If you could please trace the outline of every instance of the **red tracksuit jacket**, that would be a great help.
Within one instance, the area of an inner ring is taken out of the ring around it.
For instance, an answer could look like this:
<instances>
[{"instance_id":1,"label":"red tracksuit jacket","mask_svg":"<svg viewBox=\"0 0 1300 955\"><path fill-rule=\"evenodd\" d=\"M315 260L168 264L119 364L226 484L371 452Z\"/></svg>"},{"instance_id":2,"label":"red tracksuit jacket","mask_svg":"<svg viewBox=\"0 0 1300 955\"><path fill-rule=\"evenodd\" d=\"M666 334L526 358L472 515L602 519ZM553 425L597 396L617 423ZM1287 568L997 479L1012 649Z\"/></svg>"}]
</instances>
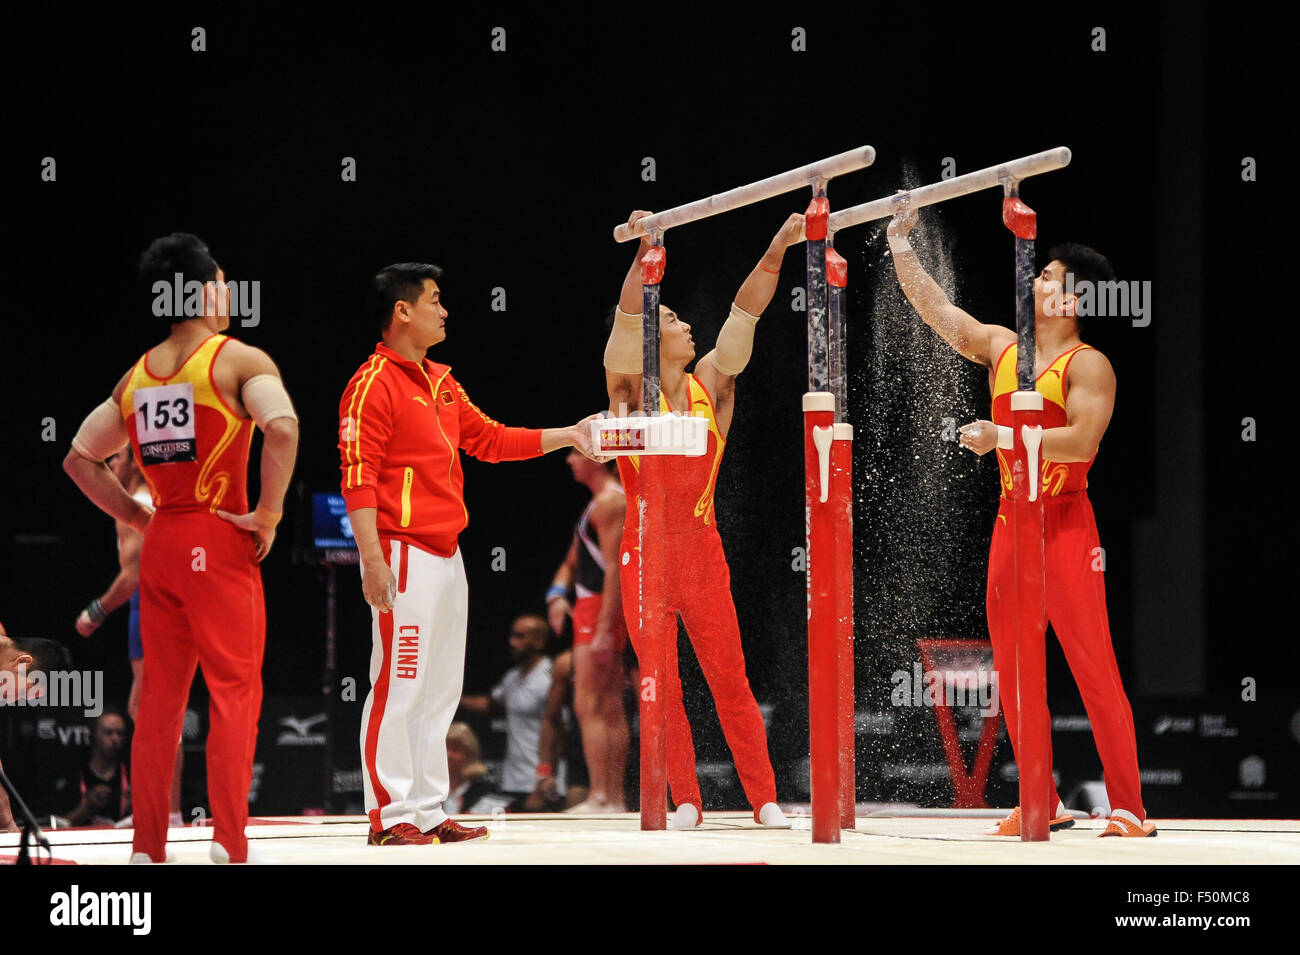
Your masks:
<instances>
[{"instance_id":1,"label":"red tracksuit jacket","mask_svg":"<svg viewBox=\"0 0 1300 955\"><path fill-rule=\"evenodd\" d=\"M458 534L467 526L468 516L463 497L463 474L457 449L463 449L483 461L522 460L542 455L541 429L509 428L483 414L450 373L450 367L424 359L418 365L379 342L373 355L359 368L346 387L339 406L342 491L349 510L377 507L377 528L382 539L396 539L447 558L456 552Z\"/></svg>"}]
</instances>

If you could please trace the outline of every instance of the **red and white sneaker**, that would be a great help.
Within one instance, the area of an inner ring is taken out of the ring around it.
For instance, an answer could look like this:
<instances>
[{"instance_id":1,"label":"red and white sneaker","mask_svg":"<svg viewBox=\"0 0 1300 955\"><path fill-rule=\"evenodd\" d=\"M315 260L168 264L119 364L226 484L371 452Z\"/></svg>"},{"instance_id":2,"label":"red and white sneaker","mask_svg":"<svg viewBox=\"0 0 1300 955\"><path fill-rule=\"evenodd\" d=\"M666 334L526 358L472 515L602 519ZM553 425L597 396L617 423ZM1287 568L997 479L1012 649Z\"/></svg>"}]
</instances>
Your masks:
<instances>
[{"instance_id":1,"label":"red and white sneaker","mask_svg":"<svg viewBox=\"0 0 1300 955\"><path fill-rule=\"evenodd\" d=\"M1106 829L1100 834L1099 838L1106 837L1154 837L1158 835L1156 825L1149 821L1139 825L1123 817L1113 815L1108 821Z\"/></svg>"},{"instance_id":2,"label":"red and white sneaker","mask_svg":"<svg viewBox=\"0 0 1300 955\"><path fill-rule=\"evenodd\" d=\"M1016 837L1021 836L1021 809L1017 806L1008 816L992 827L983 831L985 835ZM1059 831L1073 827L1075 823L1073 816L1058 807L1058 815L1049 822L1049 831Z\"/></svg>"},{"instance_id":3,"label":"red and white sneaker","mask_svg":"<svg viewBox=\"0 0 1300 955\"><path fill-rule=\"evenodd\" d=\"M433 842L449 843L470 841L489 838L490 833L487 827L466 828L448 817L442 824L423 834L427 837L432 837Z\"/></svg>"},{"instance_id":4,"label":"red and white sneaker","mask_svg":"<svg viewBox=\"0 0 1300 955\"><path fill-rule=\"evenodd\" d=\"M436 844L440 841L436 836L422 832L411 823L399 823L383 831L370 830L367 845L374 846L430 845Z\"/></svg>"}]
</instances>

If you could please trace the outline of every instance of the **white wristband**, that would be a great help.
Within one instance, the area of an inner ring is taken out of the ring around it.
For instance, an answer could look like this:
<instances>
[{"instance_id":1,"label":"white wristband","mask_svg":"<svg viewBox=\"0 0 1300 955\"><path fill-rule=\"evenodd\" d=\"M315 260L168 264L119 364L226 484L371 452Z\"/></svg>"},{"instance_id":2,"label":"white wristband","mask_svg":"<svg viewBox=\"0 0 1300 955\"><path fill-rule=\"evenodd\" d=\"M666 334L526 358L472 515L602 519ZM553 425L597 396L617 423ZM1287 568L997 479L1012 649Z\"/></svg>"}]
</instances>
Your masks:
<instances>
[{"instance_id":1,"label":"white wristband","mask_svg":"<svg viewBox=\"0 0 1300 955\"><path fill-rule=\"evenodd\" d=\"M888 235L887 238L890 250L892 254L898 254L913 251L907 236L895 235Z\"/></svg>"},{"instance_id":2,"label":"white wristband","mask_svg":"<svg viewBox=\"0 0 1300 955\"><path fill-rule=\"evenodd\" d=\"M1014 433L1012 428L1007 426L997 426L998 432L998 437L997 446L1002 449L1006 450L1010 450L1014 448Z\"/></svg>"}]
</instances>

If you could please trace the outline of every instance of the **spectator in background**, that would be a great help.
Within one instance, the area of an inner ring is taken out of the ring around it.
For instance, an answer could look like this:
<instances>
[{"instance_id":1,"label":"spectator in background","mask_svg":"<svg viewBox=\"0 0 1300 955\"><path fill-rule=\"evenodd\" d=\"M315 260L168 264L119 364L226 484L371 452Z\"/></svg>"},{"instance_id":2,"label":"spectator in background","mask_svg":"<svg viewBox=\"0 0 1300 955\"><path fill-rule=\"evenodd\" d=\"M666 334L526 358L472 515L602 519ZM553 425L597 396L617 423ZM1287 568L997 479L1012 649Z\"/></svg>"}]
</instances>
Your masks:
<instances>
[{"instance_id":1,"label":"spectator in background","mask_svg":"<svg viewBox=\"0 0 1300 955\"><path fill-rule=\"evenodd\" d=\"M449 796L444 805L444 810L450 814L471 813L490 813L496 803L489 798L494 790L486 767L481 759L481 746L471 727L463 722L455 722L449 729L446 740L449 772Z\"/></svg>"},{"instance_id":2,"label":"spectator in background","mask_svg":"<svg viewBox=\"0 0 1300 955\"><path fill-rule=\"evenodd\" d=\"M583 760L582 740L578 733L573 712L574 672L573 651L565 651L556 657L552 666L552 683L546 700L539 744L539 760L536 785L525 804L528 812L555 812L578 807L587 800L590 791L587 768ZM567 769L564 792L560 792L557 768L563 755Z\"/></svg>"},{"instance_id":3,"label":"spectator in background","mask_svg":"<svg viewBox=\"0 0 1300 955\"><path fill-rule=\"evenodd\" d=\"M39 689L33 686L35 673L71 668L71 661L67 649L56 641L40 638L17 639L9 637L4 626L0 623L0 705L16 703L20 699L39 696ZM0 831L17 832L20 828L13 819L7 793L0 787Z\"/></svg>"},{"instance_id":4,"label":"spectator in background","mask_svg":"<svg viewBox=\"0 0 1300 955\"><path fill-rule=\"evenodd\" d=\"M127 726L124 714L107 707L96 721L92 748L86 760L72 779L65 781L62 792L66 805L73 807L60 815L60 824L74 827L97 826L110 826L131 814L131 795L129 774L125 761Z\"/></svg>"},{"instance_id":5,"label":"spectator in background","mask_svg":"<svg viewBox=\"0 0 1300 955\"><path fill-rule=\"evenodd\" d=\"M0 623L0 703L12 704L23 698L36 699L39 695L39 687L35 685L36 674L71 669L71 657L65 646L57 641L41 638L14 638L9 636Z\"/></svg>"},{"instance_id":6,"label":"spectator in background","mask_svg":"<svg viewBox=\"0 0 1300 955\"><path fill-rule=\"evenodd\" d=\"M525 802L534 789L537 777L539 744L546 701L552 682L552 661L545 654L551 631L547 620L533 613L515 618L509 636L511 653L515 663L489 695L461 696L461 709L469 713L488 715L504 713L507 721L507 745L501 780L501 794L510 800L506 811L523 811Z\"/></svg>"}]
</instances>

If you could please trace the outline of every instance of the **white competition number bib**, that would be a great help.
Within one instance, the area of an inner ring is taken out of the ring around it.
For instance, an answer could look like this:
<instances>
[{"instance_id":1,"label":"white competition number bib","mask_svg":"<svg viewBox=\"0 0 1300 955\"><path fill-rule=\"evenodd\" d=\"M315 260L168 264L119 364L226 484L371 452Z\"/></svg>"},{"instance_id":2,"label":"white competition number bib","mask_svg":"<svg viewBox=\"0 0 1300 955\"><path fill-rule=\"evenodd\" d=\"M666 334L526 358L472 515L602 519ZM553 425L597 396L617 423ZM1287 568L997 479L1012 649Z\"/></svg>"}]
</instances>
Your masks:
<instances>
[{"instance_id":1,"label":"white competition number bib","mask_svg":"<svg viewBox=\"0 0 1300 955\"><path fill-rule=\"evenodd\" d=\"M191 462L196 461L195 419L192 383L185 382L175 384L134 389L133 399L142 464L146 466L178 462Z\"/></svg>"}]
</instances>

